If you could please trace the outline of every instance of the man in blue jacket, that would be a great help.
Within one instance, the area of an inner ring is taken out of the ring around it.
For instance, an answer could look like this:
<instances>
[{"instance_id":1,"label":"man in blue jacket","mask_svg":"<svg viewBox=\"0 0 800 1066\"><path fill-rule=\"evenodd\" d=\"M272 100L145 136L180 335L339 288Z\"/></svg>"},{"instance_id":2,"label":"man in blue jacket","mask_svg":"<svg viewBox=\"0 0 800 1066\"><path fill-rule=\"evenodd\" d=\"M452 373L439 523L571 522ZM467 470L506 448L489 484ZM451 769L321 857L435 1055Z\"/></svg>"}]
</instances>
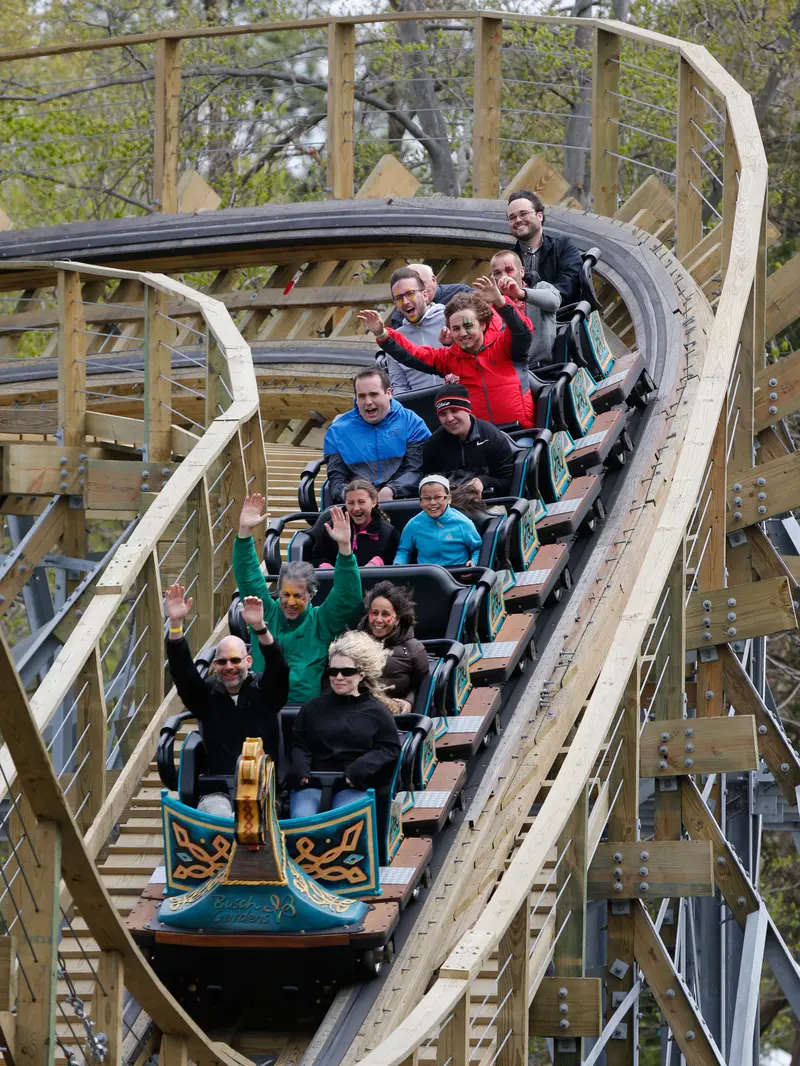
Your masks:
<instances>
[{"instance_id":1,"label":"man in blue jacket","mask_svg":"<svg viewBox=\"0 0 800 1066\"><path fill-rule=\"evenodd\" d=\"M416 496L422 465L422 448L431 433L421 418L393 399L389 377L383 369L365 368L354 377L355 407L334 420L325 435L324 453L332 502L344 501L344 488L354 478L363 478L374 484L378 490L379 502Z\"/></svg>"}]
</instances>

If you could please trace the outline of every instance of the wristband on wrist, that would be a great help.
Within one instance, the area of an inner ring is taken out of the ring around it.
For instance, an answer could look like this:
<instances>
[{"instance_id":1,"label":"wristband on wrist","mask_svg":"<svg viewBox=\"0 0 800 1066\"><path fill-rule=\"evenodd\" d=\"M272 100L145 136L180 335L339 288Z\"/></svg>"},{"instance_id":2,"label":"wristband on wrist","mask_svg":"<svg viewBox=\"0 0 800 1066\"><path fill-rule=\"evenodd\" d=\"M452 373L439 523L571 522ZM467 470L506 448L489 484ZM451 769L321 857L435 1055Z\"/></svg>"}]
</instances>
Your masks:
<instances>
[{"instance_id":1,"label":"wristband on wrist","mask_svg":"<svg viewBox=\"0 0 800 1066\"><path fill-rule=\"evenodd\" d=\"M380 342L385 340L389 336L388 329L384 328L380 334L376 335L376 342Z\"/></svg>"},{"instance_id":2,"label":"wristband on wrist","mask_svg":"<svg viewBox=\"0 0 800 1066\"><path fill-rule=\"evenodd\" d=\"M265 635L268 631L268 627L264 626L264 627L259 629L253 628L253 632L258 636Z\"/></svg>"},{"instance_id":3,"label":"wristband on wrist","mask_svg":"<svg viewBox=\"0 0 800 1066\"><path fill-rule=\"evenodd\" d=\"M183 634L183 626L175 627L169 626L169 634Z\"/></svg>"}]
</instances>

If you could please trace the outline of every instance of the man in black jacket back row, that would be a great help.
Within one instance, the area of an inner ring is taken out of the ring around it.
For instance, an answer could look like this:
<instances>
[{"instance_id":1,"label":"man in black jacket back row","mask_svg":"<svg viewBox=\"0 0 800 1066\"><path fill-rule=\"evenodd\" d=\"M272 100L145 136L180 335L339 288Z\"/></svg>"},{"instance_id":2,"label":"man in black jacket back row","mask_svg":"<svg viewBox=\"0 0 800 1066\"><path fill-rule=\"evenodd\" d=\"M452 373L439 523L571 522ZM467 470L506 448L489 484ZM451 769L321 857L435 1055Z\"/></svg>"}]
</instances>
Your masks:
<instances>
[{"instance_id":1,"label":"man in black jacket back row","mask_svg":"<svg viewBox=\"0 0 800 1066\"><path fill-rule=\"evenodd\" d=\"M435 395L434 404L440 426L426 441L423 447L423 475L435 473L444 474L452 484L471 483L480 498L490 501L492 497L501 497L509 494L514 470L514 449L508 437L489 422L474 418L467 388L458 383L444 385Z\"/></svg>"},{"instance_id":2,"label":"man in black jacket back row","mask_svg":"<svg viewBox=\"0 0 800 1066\"><path fill-rule=\"evenodd\" d=\"M545 209L543 202L535 192L523 189L511 194L508 200L507 217L511 231L516 239L514 250L522 261L526 286L534 288L538 281L547 281L560 291L562 308L581 299L581 272L582 262L579 250L572 240L565 236L554 236L543 232Z\"/></svg>"}]
</instances>

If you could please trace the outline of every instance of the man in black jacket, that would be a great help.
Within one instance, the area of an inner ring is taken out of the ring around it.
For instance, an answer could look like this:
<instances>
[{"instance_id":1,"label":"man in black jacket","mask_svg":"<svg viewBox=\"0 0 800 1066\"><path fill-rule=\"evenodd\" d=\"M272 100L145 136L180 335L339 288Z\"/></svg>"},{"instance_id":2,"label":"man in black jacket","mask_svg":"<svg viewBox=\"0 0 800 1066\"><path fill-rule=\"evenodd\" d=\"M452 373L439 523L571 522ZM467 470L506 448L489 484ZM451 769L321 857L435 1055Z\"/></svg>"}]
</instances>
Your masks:
<instances>
[{"instance_id":1,"label":"man in black jacket","mask_svg":"<svg viewBox=\"0 0 800 1066\"><path fill-rule=\"evenodd\" d=\"M514 450L508 437L491 423L474 418L467 389L459 383L443 386L437 393L434 402L440 426L425 443L423 450L423 475L434 473L444 474L452 484L470 483L482 499L509 495L514 469Z\"/></svg>"},{"instance_id":2,"label":"man in black jacket","mask_svg":"<svg viewBox=\"0 0 800 1066\"><path fill-rule=\"evenodd\" d=\"M555 237L543 232L545 217L544 204L536 193L526 190L520 190L511 194L508 200L507 217L512 234L516 237L515 251L523 263L526 287L534 287L539 280L548 282L556 287L561 294L562 307L580 300L581 255L573 241L567 237Z\"/></svg>"},{"instance_id":3,"label":"man in black jacket","mask_svg":"<svg viewBox=\"0 0 800 1066\"><path fill-rule=\"evenodd\" d=\"M208 772L213 775L233 776L244 741L249 737L261 737L267 754L278 764L280 749L280 725L278 715L288 697L289 669L280 648L265 625L263 603L258 597L250 596L244 598L242 616L257 635L265 663L264 674L251 674L252 658L244 641L234 635L223 638L217 646L210 676L204 679L199 673L183 631L183 622L192 605L192 598L185 599L185 588L177 583L166 589L165 608L170 623L166 649L170 671L178 693L186 708L198 721L208 757ZM233 808L227 796L216 794L202 798L197 808L219 814L232 813ZM229 811L223 810L227 800Z\"/></svg>"}]
</instances>

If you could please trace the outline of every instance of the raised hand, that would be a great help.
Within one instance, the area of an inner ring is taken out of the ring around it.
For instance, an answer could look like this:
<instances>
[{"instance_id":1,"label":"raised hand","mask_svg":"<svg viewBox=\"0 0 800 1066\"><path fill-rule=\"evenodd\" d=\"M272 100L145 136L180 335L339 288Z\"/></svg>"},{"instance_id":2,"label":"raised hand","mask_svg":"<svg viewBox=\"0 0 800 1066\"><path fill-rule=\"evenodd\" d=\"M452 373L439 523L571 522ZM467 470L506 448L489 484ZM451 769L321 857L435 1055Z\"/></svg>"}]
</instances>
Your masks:
<instances>
[{"instance_id":1,"label":"raised hand","mask_svg":"<svg viewBox=\"0 0 800 1066\"><path fill-rule=\"evenodd\" d=\"M260 629L264 628L264 613L263 602L259 597L253 596L245 596L242 602L242 618L247 624L255 629Z\"/></svg>"},{"instance_id":2,"label":"raised hand","mask_svg":"<svg viewBox=\"0 0 800 1066\"><path fill-rule=\"evenodd\" d=\"M480 296L490 304L498 308L504 306L505 300L493 277L484 276L475 279L473 286Z\"/></svg>"},{"instance_id":3,"label":"raised hand","mask_svg":"<svg viewBox=\"0 0 800 1066\"><path fill-rule=\"evenodd\" d=\"M372 310L363 310L357 314L358 321L363 323L368 331L378 336L384 332L385 328L383 319L379 312Z\"/></svg>"},{"instance_id":4,"label":"raised hand","mask_svg":"<svg viewBox=\"0 0 800 1066\"><path fill-rule=\"evenodd\" d=\"M502 294L511 300L521 300L525 298L525 293L524 289L520 287L516 280L508 275L503 275L497 282L499 288Z\"/></svg>"},{"instance_id":5,"label":"raised hand","mask_svg":"<svg viewBox=\"0 0 800 1066\"><path fill-rule=\"evenodd\" d=\"M329 536L337 542L339 551L343 555L351 555L352 548L351 529L349 515L337 506L333 506L330 511L331 523L326 523L325 528Z\"/></svg>"},{"instance_id":6,"label":"raised hand","mask_svg":"<svg viewBox=\"0 0 800 1066\"><path fill-rule=\"evenodd\" d=\"M452 334L448 326L446 325L442 327L439 336L439 345L450 347L453 343L453 339Z\"/></svg>"},{"instance_id":7,"label":"raised hand","mask_svg":"<svg viewBox=\"0 0 800 1066\"><path fill-rule=\"evenodd\" d=\"M249 537L257 526L266 521L269 515L266 511L266 499L263 494L256 492L245 497L239 520L239 536L244 537Z\"/></svg>"},{"instance_id":8,"label":"raised hand","mask_svg":"<svg viewBox=\"0 0 800 1066\"><path fill-rule=\"evenodd\" d=\"M185 586L175 583L167 588L165 595L165 608L167 616L170 622L176 625L181 625L191 609L193 602L192 598L185 599Z\"/></svg>"}]
</instances>

